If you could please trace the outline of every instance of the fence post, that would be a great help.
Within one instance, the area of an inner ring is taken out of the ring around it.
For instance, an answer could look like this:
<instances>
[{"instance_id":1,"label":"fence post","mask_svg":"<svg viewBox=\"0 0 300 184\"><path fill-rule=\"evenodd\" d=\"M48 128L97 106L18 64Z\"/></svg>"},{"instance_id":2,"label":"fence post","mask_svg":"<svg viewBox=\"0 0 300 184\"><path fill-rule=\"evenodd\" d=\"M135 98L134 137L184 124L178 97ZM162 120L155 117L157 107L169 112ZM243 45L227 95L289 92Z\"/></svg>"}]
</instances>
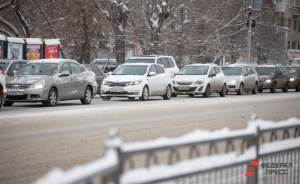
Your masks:
<instances>
[{"instance_id":1,"label":"fence post","mask_svg":"<svg viewBox=\"0 0 300 184\"><path fill-rule=\"evenodd\" d=\"M120 184L121 181L120 181L122 173L123 167L123 160L122 156L121 147L122 141L119 135L119 131L117 129L113 129L109 131L109 137L107 141L106 142L106 149L114 151L117 157L117 160L118 164L117 169L112 179L115 184Z\"/></svg>"},{"instance_id":2,"label":"fence post","mask_svg":"<svg viewBox=\"0 0 300 184\"><path fill-rule=\"evenodd\" d=\"M253 172L253 176L247 176L246 183L249 184L258 184L259 172L258 173L259 166L259 158L260 160L259 153L259 149L260 131L259 126L257 126L256 131L257 132L255 137L254 139L248 140L247 146L248 148L252 146L256 147L255 148L255 161L253 162L248 163L248 166L247 171ZM257 163L258 165L256 165Z\"/></svg>"}]
</instances>

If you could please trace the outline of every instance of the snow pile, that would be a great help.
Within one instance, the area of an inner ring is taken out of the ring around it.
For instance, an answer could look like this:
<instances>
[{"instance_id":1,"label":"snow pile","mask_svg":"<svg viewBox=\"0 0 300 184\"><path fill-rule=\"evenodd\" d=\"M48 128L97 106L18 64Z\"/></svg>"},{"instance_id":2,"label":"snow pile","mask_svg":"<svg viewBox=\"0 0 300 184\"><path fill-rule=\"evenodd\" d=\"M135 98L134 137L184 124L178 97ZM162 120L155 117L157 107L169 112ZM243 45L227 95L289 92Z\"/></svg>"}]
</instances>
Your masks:
<instances>
[{"instance_id":1,"label":"snow pile","mask_svg":"<svg viewBox=\"0 0 300 184\"><path fill-rule=\"evenodd\" d=\"M24 44L25 42L23 38L9 37L7 37L7 41L11 43L20 43Z\"/></svg>"},{"instance_id":2,"label":"snow pile","mask_svg":"<svg viewBox=\"0 0 300 184\"><path fill-rule=\"evenodd\" d=\"M83 181L88 178L91 178L95 176L104 175L109 173L116 169L118 165L118 161L116 153L113 151L108 151L105 156L105 157L101 159L85 165L76 167L68 171L64 172L63 170L59 169L55 169L49 173L44 177L35 182L34 184L62 184L81 183L78 181Z\"/></svg>"},{"instance_id":3,"label":"snow pile","mask_svg":"<svg viewBox=\"0 0 300 184\"><path fill-rule=\"evenodd\" d=\"M60 39L44 39L45 46L46 45L60 45Z\"/></svg>"},{"instance_id":4,"label":"snow pile","mask_svg":"<svg viewBox=\"0 0 300 184\"><path fill-rule=\"evenodd\" d=\"M257 127L257 125L260 129L261 130L274 129L287 127L292 126L299 126L300 128L300 119L294 118L290 118L290 119L283 121L277 122L275 123L271 121L256 119L258 120L253 120L249 121L248 128L249 126L253 127Z\"/></svg>"}]
</instances>

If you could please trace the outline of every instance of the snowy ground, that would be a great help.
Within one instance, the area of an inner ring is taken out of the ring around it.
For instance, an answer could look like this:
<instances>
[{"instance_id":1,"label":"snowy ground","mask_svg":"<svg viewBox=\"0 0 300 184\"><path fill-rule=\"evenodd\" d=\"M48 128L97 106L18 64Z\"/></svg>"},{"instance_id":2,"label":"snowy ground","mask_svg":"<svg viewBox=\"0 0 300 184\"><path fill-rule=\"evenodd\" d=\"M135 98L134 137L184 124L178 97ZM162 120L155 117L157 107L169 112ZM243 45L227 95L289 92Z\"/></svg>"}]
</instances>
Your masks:
<instances>
[{"instance_id":1,"label":"snowy ground","mask_svg":"<svg viewBox=\"0 0 300 184\"><path fill-rule=\"evenodd\" d=\"M114 99L110 102L104 102L97 98L91 106L82 106L78 101L64 102L54 108L46 108L39 105L17 104L16 107L6 108L0 115L0 183L29 183L43 175L54 167L68 168L94 160L99 159L103 152L103 143L110 128L115 127L120 128L122 137L126 141L137 141L164 136L177 136L199 128L212 130L226 126L233 129L244 128L252 113L254 113L260 118L272 120L281 120L290 117L300 117L300 93L291 92L287 94L282 93L240 96L231 95L225 98L221 98L216 96L208 99L182 97L169 101L164 101L159 98L146 102L131 102L121 99Z\"/></svg>"}]
</instances>

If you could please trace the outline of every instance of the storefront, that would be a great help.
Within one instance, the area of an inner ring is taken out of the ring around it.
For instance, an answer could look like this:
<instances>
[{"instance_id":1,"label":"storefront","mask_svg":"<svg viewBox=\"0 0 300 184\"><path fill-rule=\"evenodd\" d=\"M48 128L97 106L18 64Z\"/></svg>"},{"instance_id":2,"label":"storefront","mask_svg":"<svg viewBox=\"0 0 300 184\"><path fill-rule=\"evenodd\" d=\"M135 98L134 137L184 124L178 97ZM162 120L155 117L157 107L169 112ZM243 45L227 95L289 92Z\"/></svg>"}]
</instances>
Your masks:
<instances>
[{"instance_id":1,"label":"storefront","mask_svg":"<svg viewBox=\"0 0 300 184\"><path fill-rule=\"evenodd\" d=\"M5 59L6 58L5 55L6 39L6 37L5 36L0 34L0 59Z\"/></svg>"},{"instance_id":2,"label":"storefront","mask_svg":"<svg viewBox=\"0 0 300 184\"><path fill-rule=\"evenodd\" d=\"M12 60L23 60L24 56L24 48L25 42L23 38L21 38L7 37L7 43L8 41L7 48L7 59Z\"/></svg>"},{"instance_id":3,"label":"storefront","mask_svg":"<svg viewBox=\"0 0 300 184\"><path fill-rule=\"evenodd\" d=\"M38 38L27 38L25 39L26 41L26 59L29 60L34 60L41 59L42 57L42 46L43 44L42 39Z\"/></svg>"},{"instance_id":4,"label":"storefront","mask_svg":"<svg viewBox=\"0 0 300 184\"><path fill-rule=\"evenodd\" d=\"M44 40L45 46L45 58L59 58L60 41L59 39L46 39Z\"/></svg>"}]
</instances>

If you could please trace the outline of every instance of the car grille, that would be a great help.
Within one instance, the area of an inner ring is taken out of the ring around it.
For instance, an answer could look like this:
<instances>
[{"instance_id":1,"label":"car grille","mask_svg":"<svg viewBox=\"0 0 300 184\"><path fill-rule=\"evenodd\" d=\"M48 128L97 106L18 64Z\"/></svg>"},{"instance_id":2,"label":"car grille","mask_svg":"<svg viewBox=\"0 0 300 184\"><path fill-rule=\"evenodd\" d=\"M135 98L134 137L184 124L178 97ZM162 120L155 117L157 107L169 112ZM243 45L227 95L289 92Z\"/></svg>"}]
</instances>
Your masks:
<instances>
[{"instance_id":1,"label":"car grille","mask_svg":"<svg viewBox=\"0 0 300 184\"><path fill-rule=\"evenodd\" d=\"M178 85L190 85L194 82L181 81L182 82L177 82Z\"/></svg>"},{"instance_id":2,"label":"car grille","mask_svg":"<svg viewBox=\"0 0 300 184\"><path fill-rule=\"evenodd\" d=\"M117 82L111 83L113 82L109 83L108 82L108 86L113 87L123 87L127 86L127 82Z\"/></svg>"},{"instance_id":3,"label":"car grille","mask_svg":"<svg viewBox=\"0 0 300 184\"><path fill-rule=\"evenodd\" d=\"M5 86L9 89L25 89L29 88L30 84L8 84Z\"/></svg>"},{"instance_id":4,"label":"car grille","mask_svg":"<svg viewBox=\"0 0 300 184\"><path fill-rule=\"evenodd\" d=\"M9 100L26 100L27 99L27 95L18 95L16 96L7 96L6 98Z\"/></svg>"}]
</instances>

